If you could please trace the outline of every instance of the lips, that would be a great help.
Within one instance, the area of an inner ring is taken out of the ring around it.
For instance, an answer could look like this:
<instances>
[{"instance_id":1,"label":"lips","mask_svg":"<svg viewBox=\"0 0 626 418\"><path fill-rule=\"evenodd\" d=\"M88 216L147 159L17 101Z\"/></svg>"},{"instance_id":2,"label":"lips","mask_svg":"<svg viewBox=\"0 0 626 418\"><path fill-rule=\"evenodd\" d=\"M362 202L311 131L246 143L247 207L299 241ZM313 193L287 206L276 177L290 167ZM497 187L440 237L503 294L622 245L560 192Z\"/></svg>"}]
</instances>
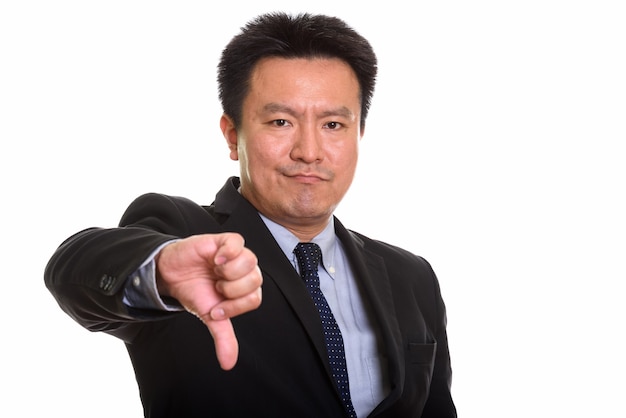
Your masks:
<instances>
[{"instance_id":1,"label":"lips","mask_svg":"<svg viewBox=\"0 0 626 418\"><path fill-rule=\"evenodd\" d=\"M304 173L295 173L293 174L288 174L287 177L289 177L299 181L303 183L316 183L321 181L325 181L326 179L322 176L318 174Z\"/></svg>"},{"instance_id":2,"label":"lips","mask_svg":"<svg viewBox=\"0 0 626 418\"><path fill-rule=\"evenodd\" d=\"M328 181L334 178L334 176L332 172L320 168L316 168L315 171L290 168L282 168L281 173L287 177L298 179L302 181L308 182L323 181Z\"/></svg>"}]
</instances>

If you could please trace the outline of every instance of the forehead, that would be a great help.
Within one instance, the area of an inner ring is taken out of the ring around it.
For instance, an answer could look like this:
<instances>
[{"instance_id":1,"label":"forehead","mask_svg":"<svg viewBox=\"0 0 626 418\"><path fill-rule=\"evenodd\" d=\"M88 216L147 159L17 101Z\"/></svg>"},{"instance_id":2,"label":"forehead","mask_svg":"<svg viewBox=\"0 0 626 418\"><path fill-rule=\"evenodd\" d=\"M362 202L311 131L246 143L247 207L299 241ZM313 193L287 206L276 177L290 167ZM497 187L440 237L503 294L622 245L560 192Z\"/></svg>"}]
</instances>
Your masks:
<instances>
[{"instance_id":1,"label":"forehead","mask_svg":"<svg viewBox=\"0 0 626 418\"><path fill-rule=\"evenodd\" d=\"M260 60L254 68L251 74L248 95L249 99L261 99L266 96L281 97L285 99L303 99L318 100L323 98L349 100L356 99L360 104L360 88L357 76L349 64L339 58L293 58L271 57Z\"/></svg>"},{"instance_id":2,"label":"forehead","mask_svg":"<svg viewBox=\"0 0 626 418\"><path fill-rule=\"evenodd\" d=\"M250 79L252 83L274 79L283 83L296 80L305 77L315 77L321 80L332 78L337 78L350 79L358 83L356 75L348 63L338 58L293 58L270 57L259 60L253 69Z\"/></svg>"}]
</instances>

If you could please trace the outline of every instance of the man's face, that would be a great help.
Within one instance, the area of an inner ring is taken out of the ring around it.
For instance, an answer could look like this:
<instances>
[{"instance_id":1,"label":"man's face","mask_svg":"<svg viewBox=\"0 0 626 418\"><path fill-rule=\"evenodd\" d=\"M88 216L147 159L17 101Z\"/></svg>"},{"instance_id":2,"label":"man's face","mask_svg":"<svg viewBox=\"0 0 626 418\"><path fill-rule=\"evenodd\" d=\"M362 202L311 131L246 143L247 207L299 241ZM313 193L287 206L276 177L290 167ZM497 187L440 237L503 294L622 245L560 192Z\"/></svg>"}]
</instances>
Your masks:
<instances>
[{"instance_id":1,"label":"man's face","mask_svg":"<svg viewBox=\"0 0 626 418\"><path fill-rule=\"evenodd\" d=\"M222 116L221 127L231 149L230 158L240 161L241 192L262 214L293 231L310 230L325 224L347 191L353 179L357 163L359 141L362 135L360 128L360 113L361 109L359 83L351 67L339 59L302 59L266 58L258 63L251 76L249 92L243 103L241 127L236 131L229 117Z\"/></svg>"}]
</instances>

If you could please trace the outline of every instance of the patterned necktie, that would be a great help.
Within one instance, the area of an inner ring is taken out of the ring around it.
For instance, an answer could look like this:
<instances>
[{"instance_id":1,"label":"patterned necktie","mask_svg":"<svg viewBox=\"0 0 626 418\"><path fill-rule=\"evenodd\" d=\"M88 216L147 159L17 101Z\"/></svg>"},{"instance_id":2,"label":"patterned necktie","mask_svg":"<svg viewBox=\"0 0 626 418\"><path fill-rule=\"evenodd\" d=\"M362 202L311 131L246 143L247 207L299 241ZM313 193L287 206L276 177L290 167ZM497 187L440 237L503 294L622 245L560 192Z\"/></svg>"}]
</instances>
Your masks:
<instances>
[{"instance_id":1,"label":"patterned necktie","mask_svg":"<svg viewBox=\"0 0 626 418\"><path fill-rule=\"evenodd\" d=\"M320 283L318 273L318 266L322 255L320 247L314 243L299 243L294 249L299 265L300 273L313 300L318 310L323 328L331 370L341 396L341 399L348 413L348 417L356 417L350 396L348 376L342 336L331 310L320 288Z\"/></svg>"}]
</instances>

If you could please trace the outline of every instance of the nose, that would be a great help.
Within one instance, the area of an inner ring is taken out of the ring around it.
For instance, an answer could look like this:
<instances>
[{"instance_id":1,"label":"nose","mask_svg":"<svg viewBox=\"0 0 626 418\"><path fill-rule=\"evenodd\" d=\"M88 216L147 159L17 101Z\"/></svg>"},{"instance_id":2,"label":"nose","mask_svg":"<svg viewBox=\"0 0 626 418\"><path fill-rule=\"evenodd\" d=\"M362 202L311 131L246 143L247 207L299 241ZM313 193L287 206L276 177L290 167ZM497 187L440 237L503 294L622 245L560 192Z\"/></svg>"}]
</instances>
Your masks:
<instances>
[{"instance_id":1,"label":"nose","mask_svg":"<svg viewBox=\"0 0 626 418\"><path fill-rule=\"evenodd\" d=\"M320 131L311 126L300 126L295 133L290 156L293 160L297 160L309 163L320 162L323 158L323 141Z\"/></svg>"}]
</instances>

